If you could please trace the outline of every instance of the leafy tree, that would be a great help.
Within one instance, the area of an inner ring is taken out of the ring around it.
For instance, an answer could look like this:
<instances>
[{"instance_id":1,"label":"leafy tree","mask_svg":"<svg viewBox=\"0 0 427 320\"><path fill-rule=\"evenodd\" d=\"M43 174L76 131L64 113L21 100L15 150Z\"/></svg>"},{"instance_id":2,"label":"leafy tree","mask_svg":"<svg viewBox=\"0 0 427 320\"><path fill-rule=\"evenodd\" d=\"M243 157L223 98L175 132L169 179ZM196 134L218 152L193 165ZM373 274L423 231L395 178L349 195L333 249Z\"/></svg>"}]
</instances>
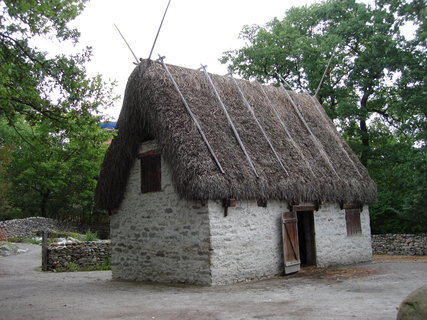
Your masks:
<instances>
[{"instance_id":1,"label":"leafy tree","mask_svg":"<svg viewBox=\"0 0 427 320\"><path fill-rule=\"evenodd\" d=\"M78 42L79 32L75 29L70 28L66 25L81 13L87 0L0 0L0 115L7 119L9 125L13 125L22 116L31 123L37 122L44 118L52 120L51 125L62 128L66 127L70 119L78 119L90 117L95 113L100 106L109 107L113 102L111 91L99 76L92 79L87 78L84 64L90 59L91 51L88 47L81 54L67 55L63 54L53 55L42 51L34 46L34 39L41 38L54 39L60 42L68 41L74 44Z\"/></svg>"},{"instance_id":2,"label":"leafy tree","mask_svg":"<svg viewBox=\"0 0 427 320\"><path fill-rule=\"evenodd\" d=\"M412 37L401 46L412 55L415 59L407 59L408 66L401 72L401 76L395 81L398 88L397 98L393 102L398 109L402 109L417 116L412 118L412 122L406 124L405 130L410 131L417 141L425 142L427 138L427 106L425 102L425 93L427 89L426 81L427 75L427 3L423 0L377 0L378 6L382 10L392 14L395 19L393 23L393 28L398 29L410 25L414 31Z\"/></svg>"},{"instance_id":3,"label":"leafy tree","mask_svg":"<svg viewBox=\"0 0 427 320\"><path fill-rule=\"evenodd\" d=\"M398 140L394 135L390 135L388 130L381 131L381 129L377 127L376 136L373 143L372 161L369 169L371 177L375 180L378 186L378 200L371 208L371 224L373 233L411 233L426 232L427 220L427 158L425 148L414 148L411 140L407 141Z\"/></svg>"},{"instance_id":4,"label":"leafy tree","mask_svg":"<svg viewBox=\"0 0 427 320\"><path fill-rule=\"evenodd\" d=\"M16 215L18 211L23 215L39 214L43 216L60 217L80 215L89 215L93 213L93 192L96 178L105 147L106 133L99 128L101 106L107 108L113 104L116 98L112 94L113 84L105 83L99 75L93 78L87 78L85 67L91 56L91 48L86 48L78 54L55 54L38 49L35 44L39 38L51 41L56 46L65 42L74 45L78 42L80 33L67 25L81 13L87 0L0 0L0 124L2 128L0 144L0 187L4 192L0 200L1 209Z\"/></svg>"},{"instance_id":5,"label":"leafy tree","mask_svg":"<svg viewBox=\"0 0 427 320\"><path fill-rule=\"evenodd\" d=\"M22 121L14 125L20 131L19 135L15 132L9 135L9 139L2 144L12 146L10 154L12 159L6 166L6 177L10 185L8 192L8 198L13 208L20 210L24 216L36 215L71 220L88 220L94 211L93 197L99 168L107 146L105 142L109 139L110 134L99 128L99 125L86 126L85 130L75 129L52 132L49 126L43 122L35 126L29 126L26 122ZM25 143L21 143L19 139L25 139ZM68 125L73 126L73 122ZM17 145L14 141L18 141Z\"/></svg>"},{"instance_id":6,"label":"leafy tree","mask_svg":"<svg viewBox=\"0 0 427 320\"><path fill-rule=\"evenodd\" d=\"M427 108L425 101L427 65L425 39L425 2L414 0L410 3L398 0L382 1L374 8L352 0L331 0L309 6L290 8L282 20L275 18L264 26L245 26L240 35L247 42L242 48L225 53L221 60L229 65L229 69L246 78L254 77L262 82L290 84L293 88L315 94L338 126L353 149L359 156L363 164L367 166L379 187L379 202L373 209L373 230L388 231L379 227L381 214L399 211L399 216L392 222L404 228L401 220L405 217L406 225L415 225L414 215L422 216L425 212L422 206L425 194L426 176L409 175L405 177L402 172L413 172L408 168L418 168L425 173L425 145ZM409 19L418 28L414 39L407 39L401 33L401 28ZM398 185L410 188L400 193L388 183L394 178L399 179ZM392 205L385 199L390 196L395 197ZM405 162L405 170L399 165Z\"/></svg>"},{"instance_id":7,"label":"leafy tree","mask_svg":"<svg viewBox=\"0 0 427 320\"><path fill-rule=\"evenodd\" d=\"M10 189L10 183L5 177L7 170L8 165L12 162L11 149L11 145L6 141L9 140L10 134L11 129L0 119L0 221L1 219L1 215L4 214L12 209L7 195Z\"/></svg>"}]
</instances>

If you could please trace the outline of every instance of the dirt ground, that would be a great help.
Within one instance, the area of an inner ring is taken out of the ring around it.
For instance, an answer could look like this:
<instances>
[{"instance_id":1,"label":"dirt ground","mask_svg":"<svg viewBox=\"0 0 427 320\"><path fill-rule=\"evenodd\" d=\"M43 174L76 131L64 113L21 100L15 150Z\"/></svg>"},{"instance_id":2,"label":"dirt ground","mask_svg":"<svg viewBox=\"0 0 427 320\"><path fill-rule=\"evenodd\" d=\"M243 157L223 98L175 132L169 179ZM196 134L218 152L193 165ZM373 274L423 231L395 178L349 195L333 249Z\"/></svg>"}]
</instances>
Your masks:
<instances>
[{"instance_id":1,"label":"dirt ground","mask_svg":"<svg viewBox=\"0 0 427 320\"><path fill-rule=\"evenodd\" d=\"M111 272L45 273L35 270L40 265L41 250L39 246L31 245L19 245L25 248L29 248L29 252L9 257L0 257L0 320L41 319L79 320L92 319L158 319L162 320L213 319L340 319L395 319L399 303L413 290L427 283L427 257L402 257L376 256L373 262L353 266L322 269L313 267L305 268L299 273L289 276L248 283L217 287L202 287L183 285L167 285L112 281Z\"/></svg>"}]
</instances>

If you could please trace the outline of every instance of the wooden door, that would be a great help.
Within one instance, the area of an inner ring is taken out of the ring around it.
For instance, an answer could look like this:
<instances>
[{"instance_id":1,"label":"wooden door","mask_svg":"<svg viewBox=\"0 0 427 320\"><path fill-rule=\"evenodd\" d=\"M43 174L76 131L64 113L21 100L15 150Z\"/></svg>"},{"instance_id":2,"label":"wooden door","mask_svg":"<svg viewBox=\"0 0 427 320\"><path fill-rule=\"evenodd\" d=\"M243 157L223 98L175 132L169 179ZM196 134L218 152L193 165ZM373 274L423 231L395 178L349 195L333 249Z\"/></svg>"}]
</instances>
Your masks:
<instances>
[{"instance_id":1,"label":"wooden door","mask_svg":"<svg viewBox=\"0 0 427 320\"><path fill-rule=\"evenodd\" d=\"M284 258L285 274L295 273L300 270L300 258L299 249L298 230L297 217L296 212L286 212L282 214L282 226L283 246Z\"/></svg>"}]
</instances>

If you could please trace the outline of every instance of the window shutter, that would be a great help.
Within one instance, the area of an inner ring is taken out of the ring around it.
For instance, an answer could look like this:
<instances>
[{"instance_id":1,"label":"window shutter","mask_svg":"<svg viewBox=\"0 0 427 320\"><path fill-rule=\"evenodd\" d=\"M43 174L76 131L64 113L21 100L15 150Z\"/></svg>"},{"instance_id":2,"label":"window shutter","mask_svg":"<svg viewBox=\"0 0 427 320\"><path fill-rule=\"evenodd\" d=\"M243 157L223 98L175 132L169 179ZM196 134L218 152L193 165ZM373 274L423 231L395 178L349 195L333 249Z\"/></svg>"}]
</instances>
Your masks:
<instances>
[{"instance_id":1,"label":"window shutter","mask_svg":"<svg viewBox=\"0 0 427 320\"><path fill-rule=\"evenodd\" d=\"M358 209L345 209L346 218L347 234L349 236L360 234L362 233L361 226L360 213L360 209L356 208Z\"/></svg>"},{"instance_id":2,"label":"window shutter","mask_svg":"<svg viewBox=\"0 0 427 320\"><path fill-rule=\"evenodd\" d=\"M141 173L141 193L154 192L161 191L161 154L153 154L149 155L140 157Z\"/></svg>"}]
</instances>

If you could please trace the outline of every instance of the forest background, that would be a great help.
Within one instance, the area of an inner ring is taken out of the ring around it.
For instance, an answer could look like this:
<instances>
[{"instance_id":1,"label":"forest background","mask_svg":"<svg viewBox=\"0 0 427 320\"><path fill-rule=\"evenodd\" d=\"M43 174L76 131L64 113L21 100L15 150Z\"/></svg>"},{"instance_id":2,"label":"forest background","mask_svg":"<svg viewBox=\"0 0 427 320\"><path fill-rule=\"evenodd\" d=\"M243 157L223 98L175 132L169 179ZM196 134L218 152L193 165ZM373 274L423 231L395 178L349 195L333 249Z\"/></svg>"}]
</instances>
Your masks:
<instances>
[{"instance_id":1,"label":"forest background","mask_svg":"<svg viewBox=\"0 0 427 320\"><path fill-rule=\"evenodd\" d=\"M241 48L225 52L220 60L233 72L244 78L274 85L282 84L295 90L316 95L344 138L367 168L378 187L378 201L370 208L372 233L416 233L427 232L427 174L426 141L427 13L425 0L377 0L374 7L351 0L328 0L308 6L294 7L287 11L282 19L275 18L264 25L244 26L240 36L245 42ZM80 53L52 55L33 46L30 40L35 37L55 38L60 41L78 42L79 32L67 25L84 10L87 0L16 1L0 0L0 220L38 215L77 222L84 222L108 219L105 213L97 211L94 206L93 195L99 170L111 133L100 129L101 110L114 104L117 98L113 94L114 83L104 81L101 76L88 78L84 66L91 61L91 49L87 48Z\"/></svg>"}]
</instances>

